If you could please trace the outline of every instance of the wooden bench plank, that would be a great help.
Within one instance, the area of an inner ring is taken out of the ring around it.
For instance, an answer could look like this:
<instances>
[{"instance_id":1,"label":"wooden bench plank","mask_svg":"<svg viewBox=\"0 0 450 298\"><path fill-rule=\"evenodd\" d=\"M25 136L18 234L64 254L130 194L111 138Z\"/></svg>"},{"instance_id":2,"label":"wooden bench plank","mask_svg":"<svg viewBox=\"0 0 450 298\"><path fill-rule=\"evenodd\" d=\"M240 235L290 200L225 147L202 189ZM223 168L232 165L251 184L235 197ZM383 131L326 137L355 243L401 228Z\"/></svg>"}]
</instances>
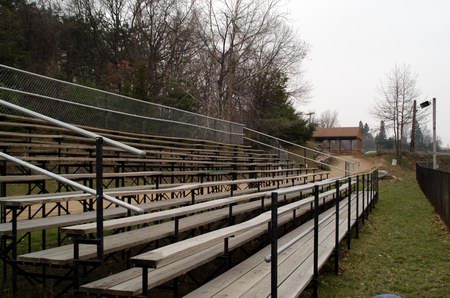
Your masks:
<instances>
[{"instance_id":1,"label":"wooden bench plank","mask_svg":"<svg viewBox=\"0 0 450 298\"><path fill-rule=\"evenodd\" d=\"M17 223L17 232L21 233L38 231L56 227L62 227L96 221L96 211L89 211L80 213L51 216L43 218L30 219L26 220L19 220ZM191 198L184 197L167 200L153 201L148 203L138 204L137 206L142 208L148 212L167 208L171 208L189 204L191 204ZM127 215L127 209L120 207L112 207L104 210L104 218L108 219ZM211 193L213 194L202 195L198 195L195 202L200 202L218 199L229 196L227 193ZM11 235L12 231L12 222L0 223L0 236L5 235ZM236 191L236 195L254 192L257 190L251 189L241 190Z\"/></svg>"},{"instance_id":2,"label":"wooden bench plank","mask_svg":"<svg viewBox=\"0 0 450 298\"><path fill-rule=\"evenodd\" d=\"M267 224L270 220L271 216L270 211L267 211L258 216L251 219L245 222L232 226L218 230L193 238L177 243L177 245L172 245L150 251L130 259L131 262L139 266L146 266L155 268L166 265L177 260L177 259L185 257L194 251L201 250L220 242L225 238L236 235L261 225ZM296 202L288 204L278 208L278 214L279 216L298 208L302 205L311 203L314 198L310 197L309 198ZM304 191L311 189L311 185L304 185L299 187L295 187L296 190L302 187Z\"/></svg>"},{"instance_id":3,"label":"wooden bench plank","mask_svg":"<svg viewBox=\"0 0 450 298\"><path fill-rule=\"evenodd\" d=\"M81 290L85 292L96 293L100 293L112 295L117 295L134 296L142 293L142 269L141 269L133 268L82 286ZM148 287L153 288L210 261L216 257L223 254L223 244L218 244L207 250L202 251L158 269L148 269L149 277L149 282ZM229 247L230 251L236 248L246 242L250 241L255 238L266 232L267 227L262 226L255 229L251 230L235 237L229 239ZM291 220L292 215L285 215L279 219L279 226ZM127 273L130 273L128 278Z\"/></svg>"},{"instance_id":4,"label":"wooden bench plank","mask_svg":"<svg viewBox=\"0 0 450 298\"><path fill-rule=\"evenodd\" d=\"M264 257L270 253L270 245L263 249L248 259L186 296L187 297L221 297L225 296L234 297L266 297L270 295L270 263L264 262ZM296 297L306 286L312 276L312 256L313 232L311 229L304 237L284 252L278 256L278 270L279 292L280 297ZM334 247L334 229L335 225L333 215L327 221L321 224L319 233L320 253L320 265L322 266L328 257ZM314 220L310 220L299 228L279 239L280 246L297 236L312 228ZM347 207L340 209L341 216L340 227L340 239L344 238L347 227ZM355 196L353 196L352 205L352 219L354 224L356 216L355 205L356 203ZM334 208L332 208L321 214L321 218L334 213ZM306 275L309 279L304 281Z\"/></svg>"},{"instance_id":5,"label":"wooden bench plank","mask_svg":"<svg viewBox=\"0 0 450 298\"><path fill-rule=\"evenodd\" d=\"M104 238L104 253L107 254L148 243L155 240L174 235L174 221L170 221L148 227L108 236ZM73 244L54 248L22 255L18 256L18 260L24 262L39 263L61 265L72 263L73 255ZM228 207L206 212L189 216L190 217L181 218L179 224L179 231L183 232L228 218ZM233 215L237 215L258 209L261 205L260 201L255 201L235 206L233 211ZM88 259L96 256L96 248L93 246L80 246L80 259ZM270 200L266 199L264 204L268 204Z\"/></svg>"}]
</instances>

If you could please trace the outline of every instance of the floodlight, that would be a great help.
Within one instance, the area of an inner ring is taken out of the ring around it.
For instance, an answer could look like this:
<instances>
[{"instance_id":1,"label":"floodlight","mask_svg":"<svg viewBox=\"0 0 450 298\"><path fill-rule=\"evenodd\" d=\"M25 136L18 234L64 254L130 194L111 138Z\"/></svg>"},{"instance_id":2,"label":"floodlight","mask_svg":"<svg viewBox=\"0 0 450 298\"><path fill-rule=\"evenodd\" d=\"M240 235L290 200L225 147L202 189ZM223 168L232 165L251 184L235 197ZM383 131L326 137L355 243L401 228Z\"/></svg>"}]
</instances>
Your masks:
<instances>
[{"instance_id":1,"label":"floodlight","mask_svg":"<svg viewBox=\"0 0 450 298\"><path fill-rule=\"evenodd\" d=\"M431 106L431 102L429 101L424 101L426 102L422 102L420 105L421 108L423 109L429 106L430 104Z\"/></svg>"}]
</instances>

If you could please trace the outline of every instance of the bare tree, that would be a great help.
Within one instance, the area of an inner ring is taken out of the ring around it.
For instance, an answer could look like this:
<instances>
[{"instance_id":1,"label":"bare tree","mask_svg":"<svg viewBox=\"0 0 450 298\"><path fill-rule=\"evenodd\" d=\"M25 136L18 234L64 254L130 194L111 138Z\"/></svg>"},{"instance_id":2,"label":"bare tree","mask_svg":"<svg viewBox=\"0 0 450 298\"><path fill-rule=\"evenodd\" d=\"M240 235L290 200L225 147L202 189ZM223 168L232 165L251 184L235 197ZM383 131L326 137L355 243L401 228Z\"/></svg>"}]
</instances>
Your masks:
<instances>
[{"instance_id":1,"label":"bare tree","mask_svg":"<svg viewBox=\"0 0 450 298\"><path fill-rule=\"evenodd\" d=\"M417 74L412 73L409 65L396 66L387 74L385 80L380 82L378 90L379 95L376 100L376 102L371 111L374 116L380 120L384 120L394 131L395 150L396 158L401 161L402 140L404 139L405 128L412 122L412 116L413 102L418 99L421 93L417 86Z\"/></svg>"},{"instance_id":2,"label":"bare tree","mask_svg":"<svg viewBox=\"0 0 450 298\"><path fill-rule=\"evenodd\" d=\"M254 95L249 87L252 81L260 79L276 71L280 71L287 75L291 75L300 69L299 64L307 52L307 47L285 23L284 15L277 10L280 0L221 0L217 1L209 0L200 1L199 10L199 40L201 41L199 51L202 55L200 71L204 74L204 82L209 84L205 99L208 114L232 120L243 121L238 118L245 111L254 111ZM304 95L307 89L305 84L299 84L296 95Z\"/></svg>"},{"instance_id":3,"label":"bare tree","mask_svg":"<svg viewBox=\"0 0 450 298\"><path fill-rule=\"evenodd\" d=\"M338 116L338 112L336 110L330 111L332 110L327 110L323 112L322 112L316 121L317 121L317 123L318 127L325 128L330 128L339 126Z\"/></svg>"}]
</instances>

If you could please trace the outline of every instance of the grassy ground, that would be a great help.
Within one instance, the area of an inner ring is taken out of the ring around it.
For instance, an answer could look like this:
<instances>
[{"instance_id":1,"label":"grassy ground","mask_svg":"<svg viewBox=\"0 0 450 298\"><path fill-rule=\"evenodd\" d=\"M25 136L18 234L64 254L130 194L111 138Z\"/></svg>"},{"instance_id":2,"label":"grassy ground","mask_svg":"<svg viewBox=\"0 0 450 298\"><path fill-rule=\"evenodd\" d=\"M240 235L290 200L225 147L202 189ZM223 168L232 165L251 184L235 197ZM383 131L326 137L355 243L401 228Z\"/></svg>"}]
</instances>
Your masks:
<instances>
[{"instance_id":1,"label":"grassy ground","mask_svg":"<svg viewBox=\"0 0 450 298\"><path fill-rule=\"evenodd\" d=\"M383 181L380 186L380 200L360 234L360 239L352 242L352 250L346 251L342 248L343 258L340 264L342 270L338 276L334 275L330 261L323 269L320 278L319 297L370 297L377 294L386 293L396 293L406 297L450 297L450 236L447 229L434 213L433 209L421 192L415 180L413 169L410 164L406 166L388 169L400 180ZM308 297L310 293L304 293Z\"/></svg>"}]
</instances>

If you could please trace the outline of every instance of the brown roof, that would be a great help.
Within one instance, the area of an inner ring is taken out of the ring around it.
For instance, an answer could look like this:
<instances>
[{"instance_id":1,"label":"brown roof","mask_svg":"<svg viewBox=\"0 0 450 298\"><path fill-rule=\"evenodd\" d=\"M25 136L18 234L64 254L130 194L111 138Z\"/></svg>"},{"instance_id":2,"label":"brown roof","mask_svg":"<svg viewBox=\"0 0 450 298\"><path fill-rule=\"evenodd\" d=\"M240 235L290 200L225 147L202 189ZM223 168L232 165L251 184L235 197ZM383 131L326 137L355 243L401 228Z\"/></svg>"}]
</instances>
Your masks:
<instances>
[{"instance_id":1,"label":"brown roof","mask_svg":"<svg viewBox=\"0 0 450 298\"><path fill-rule=\"evenodd\" d=\"M362 138L360 128L358 127L337 127L333 128L316 128L314 133L312 137L316 139L320 138L324 139L343 138L353 138L360 139Z\"/></svg>"}]
</instances>

